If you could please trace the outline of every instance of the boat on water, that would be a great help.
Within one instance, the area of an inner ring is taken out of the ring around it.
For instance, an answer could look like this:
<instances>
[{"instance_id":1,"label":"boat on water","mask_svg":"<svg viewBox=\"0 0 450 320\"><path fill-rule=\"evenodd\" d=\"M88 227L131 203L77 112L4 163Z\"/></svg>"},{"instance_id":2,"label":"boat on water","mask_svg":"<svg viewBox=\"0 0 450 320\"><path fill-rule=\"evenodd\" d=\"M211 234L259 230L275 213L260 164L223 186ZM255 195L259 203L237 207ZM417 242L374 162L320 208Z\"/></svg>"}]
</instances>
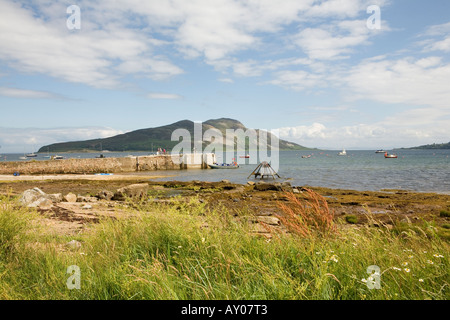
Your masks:
<instances>
[{"instance_id":1,"label":"boat on water","mask_svg":"<svg viewBox=\"0 0 450 320\"><path fill-rule=\"evenodd\" d=\"M311 155L302 155L302 158L311 158Z\"/></svg>"},{"instance_id":2,"label":"boat on water","mask_svg":"<svg viewBox=\"0 0 450 320\"><path fill-rule=\"evenodd\" d=\"M233 163L229 164L223 163L221 164L215 163L213 164L209 164L209 167L212 169L234 169L239 168L239 164L238 166L237 163Z\"/></svg>"},{"instance_id":3,"label":"boat on water","mask_svg":"<svg viewBox=\"0 0 450 320\"><path fill-rule=\"evenodd\" d=\"M344 148L342 151L338 153L339 156L343 156L347 155L346 151Z\"/></svg>"},{"instance_id":4,"label":"boat on water","mask_svg":"<svg viewBox=\"0 0 450 320\"><path fill-rule=\"evenodd\" d=\"M376 151L374 152L376 153L386 153L387 151L381 149Z\"/></svg>"},{"instance_id":5,"label":"boat on water","mask_svg":"<svg viewBox=\"0 0 450 320\"><path fill-rule=\"evenodd\" d=\"M37 154L33 152L34 153L26 154L26 157L30 158L35 157L37 157Z\"/></svg>"},{"instance_id":6,"label":"boat on water","mask_svg":"<svg viewBox=\"0 0 450 320\"><path fill-rule=\"evenodd\" d=\"M389 154L386 152L385 151L384 157L387 158L397 158L399 157L395 154Z\"/></svg>"},{"instance_id":7,"label":"boat on water","mask_svg":"<svg viewBox=\"0 0 450 320\"><path fill-rule=\"evenodd\" d=\"M56 160L61 160L65 158L63 156L55 155L54 157L53 155L51 159Z\"/></svg>"}]
</instances>

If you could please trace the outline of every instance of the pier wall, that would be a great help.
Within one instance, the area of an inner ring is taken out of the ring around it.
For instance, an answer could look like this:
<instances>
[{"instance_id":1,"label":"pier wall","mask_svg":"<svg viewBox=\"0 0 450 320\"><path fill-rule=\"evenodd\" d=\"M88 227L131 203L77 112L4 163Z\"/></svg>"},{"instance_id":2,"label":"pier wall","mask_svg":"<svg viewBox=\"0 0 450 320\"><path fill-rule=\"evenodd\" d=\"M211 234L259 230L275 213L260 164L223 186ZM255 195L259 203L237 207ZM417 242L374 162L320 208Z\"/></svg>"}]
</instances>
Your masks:
<instances>
[{"instance_id":1,"label":"pier wall","mask_svg":"<svg viewBox=\"0 0 450 320\"><path fill-rule=\"evenodd\" d=\"M215 154L186 154L174 159L171 155L155 155L134 157L114 158L96 158L82 159L78 158L70 159L37 161L35 160L28 161L0 162L0 174L13 174L18 171L21 174L82 174L105 173L121 173L143 171L170 170L178 170L198 168L199 169L207 169L208 165L215 162Z\"/></svg>"}]
</instances>

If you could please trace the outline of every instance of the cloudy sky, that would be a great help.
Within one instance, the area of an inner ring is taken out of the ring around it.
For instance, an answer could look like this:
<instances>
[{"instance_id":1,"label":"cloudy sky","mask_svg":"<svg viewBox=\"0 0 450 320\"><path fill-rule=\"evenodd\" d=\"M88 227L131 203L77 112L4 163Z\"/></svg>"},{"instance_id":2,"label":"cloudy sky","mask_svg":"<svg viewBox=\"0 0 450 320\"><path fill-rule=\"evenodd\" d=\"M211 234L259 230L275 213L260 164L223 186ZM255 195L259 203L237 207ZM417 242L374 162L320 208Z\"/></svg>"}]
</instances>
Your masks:
<instances>
[{"instance_id":1,"label":"cloudy sky","mask_svg":"<svg viewBox=\"0 0 450 320\"><path fill-rule=\"evenodd\" d=\"M309 147L340 149L374 149L412 146L450 141L450 0L148 0L12 1L0 0L0 153L32 151L48 143L110 136L132 130L159 126L185 119L196 121L225 117L237 119L250 128L279 129L281 137ZM79 20L76 11L67 9L74 4L80 9Z\"/></svg>"}]
</instances>

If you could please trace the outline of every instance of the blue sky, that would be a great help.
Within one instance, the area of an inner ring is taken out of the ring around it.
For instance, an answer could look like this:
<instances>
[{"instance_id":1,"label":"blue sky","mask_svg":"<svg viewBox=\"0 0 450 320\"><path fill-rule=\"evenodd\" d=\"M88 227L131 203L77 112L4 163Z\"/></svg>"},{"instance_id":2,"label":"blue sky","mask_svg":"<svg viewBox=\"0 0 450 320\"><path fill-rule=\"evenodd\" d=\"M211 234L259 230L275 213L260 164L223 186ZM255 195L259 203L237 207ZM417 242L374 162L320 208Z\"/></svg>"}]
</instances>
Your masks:
<instances>
[{"instance_id":1,"label":"blue sky","mask_svg":"<svg viewBox=\"0 0 450 320\"><path fill-rule=\"evenodd\" d=\"M218 0L16 1L0 0L0 153L32 151L48 143L105 137L133 130L159 126L185 119L196 121L225 117L237 119L249 128L279 129L280 137L310 147L338 149L374 149L412 146L450 141L450 2L446 0L419 1L415 0ZM66 23L70 15L66 11L71 4L80 7L81 28L69 30ZM381 29L369 29L366 23L372 13L366 12L369 5L378 5L381 13Z\"/></svg>"}]
</instances>

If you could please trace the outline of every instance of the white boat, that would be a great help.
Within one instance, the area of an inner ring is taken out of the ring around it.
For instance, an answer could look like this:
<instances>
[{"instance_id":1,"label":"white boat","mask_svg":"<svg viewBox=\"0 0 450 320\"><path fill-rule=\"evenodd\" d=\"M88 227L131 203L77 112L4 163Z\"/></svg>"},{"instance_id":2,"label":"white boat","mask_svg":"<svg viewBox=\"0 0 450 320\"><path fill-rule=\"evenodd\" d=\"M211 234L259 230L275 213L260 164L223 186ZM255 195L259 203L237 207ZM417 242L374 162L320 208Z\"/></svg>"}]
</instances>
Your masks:
<instances>
[{"instance_id":1,"label":"white boat","mask_svg":"<svg viewBox=\"0 0 450 320\"><path fill-rule=\"evenodd\" d=\"M228 164L224 163L220 164L217 163L213 164L209 164L209 167L212 169L234 169L239 168L239 164L238 166L237 163Z\"/></svg>"},{"instance_id":2,"label":"white boat","mask_svg":"<svg viewBox=\"0 0 450 320\"><path fill-rule=\"evenodd\" d=\"M61 160L65 158L63 156L55 155L54 157L53 155L51 159L56 160Z\"/></svg>"},{"instance_id":3,"label":"white boat","mask_svg":"<svg viewBox=\"0 0 450 320\"><path fill-rule=\"evenodd\" d=\"M33 157L37 157L37 154L33 152L33 153L28 154L25 156L29 158Z\"/></svg>"},{"instance_id":4,"label":"white boat","mask_svg":"<svg viewBox=\"0 0 450 320\"><path fill-rule=\"evenodd\" d=\"M347 150L343 149L344 150L338 153L339 156L343 156L347 155L346 151Z\"/></svg>"}]
</instances>

